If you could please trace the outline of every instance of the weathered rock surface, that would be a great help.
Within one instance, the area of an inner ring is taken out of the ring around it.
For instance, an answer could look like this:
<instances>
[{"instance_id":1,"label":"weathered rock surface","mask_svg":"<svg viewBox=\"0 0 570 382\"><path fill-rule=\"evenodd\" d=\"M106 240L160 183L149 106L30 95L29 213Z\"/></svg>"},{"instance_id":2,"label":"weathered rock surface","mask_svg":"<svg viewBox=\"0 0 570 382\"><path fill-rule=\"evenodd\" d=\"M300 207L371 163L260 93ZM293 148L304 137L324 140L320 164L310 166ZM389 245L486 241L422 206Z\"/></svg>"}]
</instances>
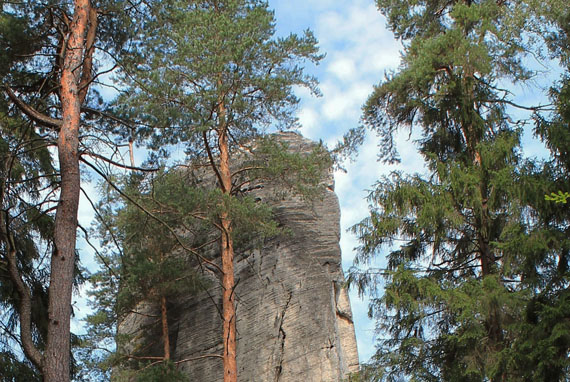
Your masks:
<instances>
[{"instance_id":1,"label":"weathered rock surface","mask_svg":"<svg viewBox=\"0 0 570 382\"><path fill-rule=\"evenodd\" d=\"M261 249L236 255L236 286L239 380L243 382L256 382L341 381L358 368L358 358L351 310L347 292L343 286L344 280L339 243L340 233L340 214L338 201L334 191L332 172L323 179L327 186L324 196L310 205L296 197L288 197L272 202L278 221L290 231L289 235L268 241ZM212 288L197 295L181 299L174 304L170 321L173 361L188 360L178 365L189 376L191 381L222 381L222 363L220 358L203 356L221 354L221 320L220 316L221 294L216 280L212 278ZM309 150L312 144L296 134L287 133L280 136L295 150ZM119 332L127 333L144 325L145 316L131 315L120 326ZM263 199L271 189L269 185L257 195Z\"/></svg>"}]
</instances>

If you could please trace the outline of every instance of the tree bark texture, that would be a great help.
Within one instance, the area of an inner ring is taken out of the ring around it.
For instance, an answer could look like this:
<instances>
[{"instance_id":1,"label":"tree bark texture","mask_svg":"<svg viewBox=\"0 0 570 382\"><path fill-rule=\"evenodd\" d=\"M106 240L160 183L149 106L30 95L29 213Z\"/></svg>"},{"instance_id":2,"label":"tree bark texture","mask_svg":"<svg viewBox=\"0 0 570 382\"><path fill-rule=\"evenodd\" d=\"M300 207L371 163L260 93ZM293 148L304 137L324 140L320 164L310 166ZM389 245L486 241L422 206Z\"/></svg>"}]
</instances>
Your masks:
<instances>
[{"instance_id":1,"label":"tree bark texture","mask_svg":"<svg viewBox=\"0 0 570 382\"><path fill-rule=\"evenodd\" d=\"M75 260L77 219L80 192L79 143L80 112L81 100L79 85L85 45L85 37L91 8L88 0L74 0L74 15L67 41L60 82L62 110L62 123L57 143L61 177L60 198L56 211L54 239L54 250L51 260L48 313L49 317L47 344L44 356L43 373L45 382L64 382L70 380L70 327L71 305Z\"/></svg>"},{"instance_id":2,"label":"tree bark texture","mask_svg":"<svg viewBox=\"0 0 570 382\"><path fill-rule=\"evenodd\" d=\"M236 318L234 289L235 285L234 276L234 254L232 234L232 221L225 207L220 217L221 229L221 241L222 281L223 345L223 358L224 382L237 382L236 338ZM220 172L220 181L223 192L229 197L231 190L231 176L229 160L229 147L227 130L223 127L219 130ZM221 106L221 114L225 115L225 109Z\"/></svg>"}]
</instances>

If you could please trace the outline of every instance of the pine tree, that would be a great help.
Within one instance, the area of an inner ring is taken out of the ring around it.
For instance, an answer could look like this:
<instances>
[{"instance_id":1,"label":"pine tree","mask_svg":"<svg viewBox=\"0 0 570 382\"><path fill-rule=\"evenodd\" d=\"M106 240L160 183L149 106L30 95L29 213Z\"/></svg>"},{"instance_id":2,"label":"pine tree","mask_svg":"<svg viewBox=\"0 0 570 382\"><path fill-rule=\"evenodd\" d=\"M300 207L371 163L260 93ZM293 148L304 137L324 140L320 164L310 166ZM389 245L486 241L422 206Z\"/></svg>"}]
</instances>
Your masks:
<instances>
[{"instance_id":1,"label":"pine tree","mask_svg":"<svg viewBox=\"0 0 570 382\"><path fill-rule=\"evenodd\" d=\"M221 278L223 298L223 359L224 381L237 381L235 314L234 247L235 211L244 211L235 207L240 200L237 196L252 185L251 176L260 166L234 168L238 154L247 155L254 152L255 140L268 127L275 123L278 128L293 128L296 122L292 112L298 101L291 88L296 85L305 86L316 92L314 78L304 75L300 63L306 60L316 62L320 59L314 38L308 30L303 36L291 35L284 38L274 38L274 17L266 2L257 0L189 1L168 0L149 4L148 12L152 15L144 26L140 40L132 54L129 76L124 78L130 87L123 112L126 116L142 116L144 124L153 128L142 128L138 135L142 137L151 137L155 149L170 144L183 144L189 157L207 164L216 180L218 192L217 213L215 224L219 231L221 266L218 270Z\"/></svg>"},{"instance_id":2,"label":"pine tree","mask_svg":"<svg viewBox=\"0 0 570 382\"><path fill-rule=\"evenodd\" d=\"M378 0L378 7L388 20L389 27L405 46L401 67L376 87L364 107L363 125L381 137L380 158L386 161L398 160L393 137L401 128L417 132L419 150L427 163L428 175L395 173L378 181L370 195L370 216L352 228L360 240L356 264L366 262L388 248L388 269L378 273L352 270L350 278L362 290L372 294L371 313L376 319L381 338L369 372L373 380L396 381L405 376L418 381L508 381L526 380L520 351L514 350L525 329L520 325L535 289L545 287L536 278L539 267L549 271L556 256L545 247L546 232L539 229L535 216L537 212L528 202L528 194L537 192L536 184L529 184L522 175L529 163L520 156L520 141L524 124L511 122L509 106L540 112L540 107L517 106L499 84L507 79L517 83L531 79L533 74L523 63L540 31L548 29L544 19L568 8L559 1L542 2L540 10L533 2L461 1L397 2ZM376 294L380 276L386 281L384 295Z\"/></svg>"},{"instance_id":3,"label":"pine tree","mask_svg":"<svg viewBox=\"0 0 570 382\"><path fill-rule=\"evenodd\" d=\"M2 3L1 23L3 44L0 59L2 66L0 70L2 94L1 107L2 161L2 231L0 238L2 249L2 262L6 267L9 279L1 285L14 287L10 299L5 300L13 309L19 333L14 339L12 346L19 344L24 355L44 381L69 381L72 363L70 355L72 338L70 328L72 290L77 279L76 237L78 204L80 192L80 158L82 154L94 154L83 145L90 140L101 140L101 134L84 134L86 125L94 125L93 115L101 114L87 106L97 102L97 92L90 91L97 67L95 60L95 43L112 53L123 43L125 34L116 33L119 23L108 22L119 20L104 2L97 4L110 13L102 14L87 0L64 3L53 1L44 2L28 1ZM117 37L110 42L101 42L102 33L113 32ZM58 161L51 157L50 148L57 148ZM39 305L41 294L48 300L47 306ZM43 252L48 253L47 258L52 261L44 261ZM40 325L39 317L43 317L45 327ZM89 116L84 115L85 108L89 109Z\"/></svg>"},{"instance_id":4,"label":"pine tree","mask_svg":"<svg viewBox=\"0 0 570 382\"><path fill-rule=\"evenodd\" d=\"M196 222L195 216L199 213L197 205L207 209L208 203L204 196L188 184L181 182L183 175L177 171L166 173L135 174L125 178L128 185L119 193L110 191L100 203L99 216L99 230L108 255L101 254L104 266L92 276L91 280L95 287L91 293L95 313L87 318L89 329L84 346L90 353L101 346L109 346L108 340L117 339L115 353L109 352L100 360L97 354L88 354L87 361L95 362L91 368L98 369L109 379L110 366L117 368L114 378L128 378L134 374L139 381L157 373L173 380L184 377L172 368L169 320L169 307L176 297L193 294L204 282L198 275L193 248L206 232ZM115 333L119 324L132 315L143 317L157 316L135 332L118 338ZM172 206L173 199L179 208ZM121 196L129 199L123 203ZM94 370L87 370L92 377ZM160 342L160 351L155 345Z\"/></svg>"}]
</instances>

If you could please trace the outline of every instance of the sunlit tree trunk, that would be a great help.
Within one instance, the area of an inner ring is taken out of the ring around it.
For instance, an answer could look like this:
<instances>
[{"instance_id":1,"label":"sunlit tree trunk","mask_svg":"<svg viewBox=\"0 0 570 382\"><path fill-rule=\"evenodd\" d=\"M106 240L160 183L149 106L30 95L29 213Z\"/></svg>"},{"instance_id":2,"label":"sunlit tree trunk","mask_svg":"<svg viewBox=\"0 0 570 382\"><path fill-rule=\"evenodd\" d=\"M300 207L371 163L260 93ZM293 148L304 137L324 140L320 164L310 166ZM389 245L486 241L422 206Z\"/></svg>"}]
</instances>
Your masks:
<instances>
[{"instance_id":1,"label":"sunlit tree trunk","mask_svg":"<svg viewBox=\"0 0 570 382\"><path fill-rule=\"evenodd\" d=\"M224 207L220 217L221 229L221 253L222 267L223 329L223 356L224 382L237 382L236 341L236 319L234 286L235 288L234 275L234 263L233 265L234 254L232 234L232 223L231 218ZM227 130L223 125L219 131L220 171L220 179L223 193L229 196L231 189L231 177L229 157L229 150ZM222 104L220 107L220 112L222 119L225 114L225 110Z\"/></svg>"},{"instance_id":2,"label":"sunlit tree trunk","mask_svg":"<svg viewBox=\"0 0 570 382\"><path fill-rule=\"evenodd\" d=\"M55 223L54 242L55 246L51 261L51 270L49 292L49 304L48 313L49 317L47 347L44 355L43 372L45 382L62 382L70 380L70 327L71 305L75 260L77 217L80 192L79 141L81 94L80 82L87 27L91 7L88 0L74 0L75 11L65 52L60 83L62 110L62 122L57 143L61 177L60 198L57 208Z\"/></svg>"}]
</instances>

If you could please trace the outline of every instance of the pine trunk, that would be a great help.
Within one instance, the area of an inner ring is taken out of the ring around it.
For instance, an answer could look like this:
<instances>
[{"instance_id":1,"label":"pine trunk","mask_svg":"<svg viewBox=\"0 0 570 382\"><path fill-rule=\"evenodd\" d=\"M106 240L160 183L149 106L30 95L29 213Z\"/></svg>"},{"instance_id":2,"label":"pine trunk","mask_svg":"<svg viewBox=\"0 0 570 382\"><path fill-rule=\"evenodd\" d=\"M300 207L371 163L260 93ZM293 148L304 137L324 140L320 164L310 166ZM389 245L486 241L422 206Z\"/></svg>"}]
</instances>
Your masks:
<instances>
[{"instance_id":1,"label":"pine trunk","mask_svg":"<svg viewBox=\"0 0 570 382\"><path fill-rule=\"evenodd\" d=\"M166 297L162 296L161 299L161 313L162 333L164 348L164 360L166 361L170 360L170 353L169 330L168 325L167 306L167 302Z\"/></svg>"},{"instance_id":2,"label":"pine trunk","mask_svg":"<svg viewBox=\"0 0 570 382\"><path fill-rule=\"evenodd\" d=\"M70 327L71 303L75 261L77 218L80 190L80 176L78 148L79 144L80 108L80 91L79 87L80 69L83 58L83 51L90 7L89 0L74 0L75 13L70 28L70 33L64 59L61 78L62 123L57 142L61 176L60 199L57 207L54 232L54 251L52 256L49 292L49 319L46 350L44 355L43 372L45 382L64 382L70 380Z\"/></svg>"},{"instance_id":3,"label":"pine trunk","mask_svg":"<svg viewBox=\"0 0 570 382\"><path fill-rule=\"evenodd\" d=\"M236 323L234 285L234 265L233 263L234 255L232 233L232 222L225 208L220 217L221 229L221 258L222 262L223 316L223 356L224 382L237 382L236 339ZM225 195L229 195L231 191L231 175L229 163L229 152L228 137L226 129L222 128L220 132L219 140L220 160L220 178L222 189ZM223 106L221 106L222 112L224 112Z\"/></svg>"}]
</instances>

